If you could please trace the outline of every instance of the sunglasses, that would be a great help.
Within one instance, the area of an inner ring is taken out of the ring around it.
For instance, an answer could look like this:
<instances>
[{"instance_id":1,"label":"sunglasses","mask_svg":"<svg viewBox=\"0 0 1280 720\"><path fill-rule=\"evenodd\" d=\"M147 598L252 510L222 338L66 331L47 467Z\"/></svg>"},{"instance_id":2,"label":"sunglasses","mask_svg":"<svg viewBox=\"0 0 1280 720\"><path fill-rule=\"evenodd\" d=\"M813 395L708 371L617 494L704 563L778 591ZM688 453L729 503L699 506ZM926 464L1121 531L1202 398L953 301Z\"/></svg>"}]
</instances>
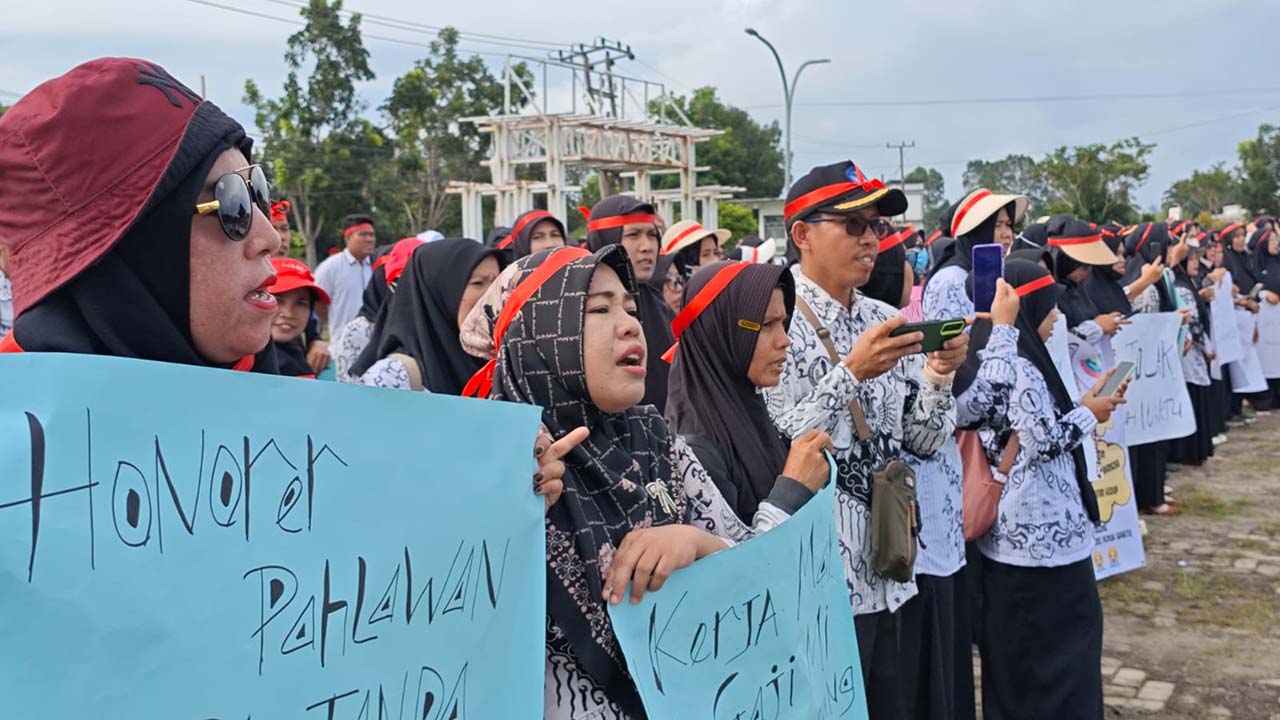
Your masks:
<instances>
[{"instance_id":1,"label":"sunglasses","mask_svg":"<svg viewBox=\"0 0 1280 720\"><path fill-rule=\"evenodd\" d=\"M882 219L868 220L858 215L849 215L837 218L819 217L811 217L803 219L805 223L817 223L826 222L843 224L847 234L853 237L862 237L870 228L874 231L877 238L882 238L888 235L891 230L890 224Z\"/></svg>"},{"instance_id":2,"label":"sunglasses","mask_svg":"<svg viewBox=\"0 0 1280 720\"><path fill-rule=\"evenodd\" d=\"M254 204L268 218L270 211L270 186L260 165L252 165L234 172L223 175L216 181L213 191L215 200L195 205L195 214L204 215L216 212L224 234L233 241L240 241L246 238L252 227ZM248 179L239 173L249 169Z\"/></svg>"}]
</instances>

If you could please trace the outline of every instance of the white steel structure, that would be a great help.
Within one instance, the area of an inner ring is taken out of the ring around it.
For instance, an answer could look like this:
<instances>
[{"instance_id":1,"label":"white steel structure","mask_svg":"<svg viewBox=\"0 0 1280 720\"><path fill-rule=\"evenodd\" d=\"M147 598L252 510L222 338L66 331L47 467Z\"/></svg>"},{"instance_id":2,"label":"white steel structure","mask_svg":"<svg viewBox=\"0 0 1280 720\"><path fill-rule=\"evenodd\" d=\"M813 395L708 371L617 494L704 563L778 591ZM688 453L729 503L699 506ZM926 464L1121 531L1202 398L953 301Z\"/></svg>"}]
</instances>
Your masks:
<instances>
[{"instance_id":1,"label":"white steel structure","mask_svg":"<svg viewBox=\"0 0 1280 720\"><path fill-rule=\"evenodd\" d=\"M692 127L677 107L671 104L663 85L575 66L561 61L511 57L504 66L505 113L464 119L492 136L488 183L450 183L449 192L461 195L464 236L480 238L484 236L483 197L495 198L494 225L510 225L519 213L535 208L535 196L545 196L545 207L562 220L567 218L567 193L581 190L569 181L570 171L615 170L631 187L613 189L630 192L653 203L669 222L678 203L681 218L695 217L713 227L717 218L716 202L743 189L723 186L697 187L696 144L718 135L723 131ZM552 70L573 71L572 105L570 112L548 113L547 73ZM541 98L536 98L512 67L513 60L540 67L543 84ZM678 174L679 188L653 190L651 180L656 175ZM542 167L541 175L545 180L519 179L520 166ZM528 109L520 113L512 113L512 92L522 93ZM586 78L579 98L578 72ZM650 100L656 100L657 114L651 113ZM588 112L577 113L580 99Z\"/></svg>"}]
</instances>

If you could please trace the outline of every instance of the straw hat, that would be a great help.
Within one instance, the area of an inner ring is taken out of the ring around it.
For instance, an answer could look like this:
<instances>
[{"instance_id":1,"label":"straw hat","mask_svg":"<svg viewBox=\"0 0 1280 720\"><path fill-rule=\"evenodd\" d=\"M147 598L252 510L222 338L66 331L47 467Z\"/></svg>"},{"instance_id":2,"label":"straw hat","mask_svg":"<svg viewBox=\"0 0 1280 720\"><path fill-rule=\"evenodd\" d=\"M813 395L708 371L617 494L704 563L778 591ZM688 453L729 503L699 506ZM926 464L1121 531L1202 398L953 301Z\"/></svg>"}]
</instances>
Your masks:
<instances>
[{"instance_id":1,"label":"straw hat","mask_svg":"<svg viewBox=\"0 0 1280 720\"><path fill-rule=\"evenodd\" d=\"M693 220L682 220L669 227L662 237L662 246L660 254L664 255L676 253L708 236L714 236L718 246L723 245L732 235L731 231L721 228L710 230Z\"/></svg>"},{"instance_id":2,"label":"straw hat","mask_svg":"<svg viewBox=\"0 0 1280 720\"><path fill-rule=\"evenodd\" d=\"M951 237L960 237L969 233L1010 203L1015 205L1014 217L1009 218L1011 223L1017 223L1022 219L1029 205L1029 197L1021 195L996 194L982 187L968 194L959 204L951 222Z\"/></svg>"}]
</instances>

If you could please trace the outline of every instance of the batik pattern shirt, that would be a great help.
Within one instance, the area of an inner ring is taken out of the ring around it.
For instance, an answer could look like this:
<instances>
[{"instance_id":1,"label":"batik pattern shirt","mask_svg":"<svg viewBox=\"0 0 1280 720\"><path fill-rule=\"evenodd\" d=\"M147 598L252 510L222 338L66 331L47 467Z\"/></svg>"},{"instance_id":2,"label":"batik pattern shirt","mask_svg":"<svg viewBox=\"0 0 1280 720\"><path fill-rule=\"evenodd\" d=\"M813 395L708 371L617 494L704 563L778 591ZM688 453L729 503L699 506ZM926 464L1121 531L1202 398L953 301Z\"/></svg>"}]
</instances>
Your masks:
<instances>
[{"instance_id":1,"label":"batik pattern shirt","mask_svg":"<svg viewBox=\"0 0 1280 720\"><path fill-rule=\"evenodd\" d=\"M357 315L341 329L331 349L335 368L335 375L338 382L353 384L359 384L359 378L349 375L351 368L369 343L375 325L365 317Z\"/></svg>"},{"instance_id":2,"label":"batik pattern shirt","mask_svg":"<svg viewBox=\"0 0 1280 720\"><path fill-rule=\"evenodd\" d=\"M943 577L953 574L965 565L964 536L962 508L963 468L958 444L953 436L948 438L933 457L922 458L908 452L902 458L916 471L921 520L921 544L916 563L917 573ZM976 427L1007 411L1013 384L1013 367L1011 360L1016 353L1017 330L1009 326L993 327L988 347L978 355L983 361L973 382L957 399L957 426L962 428ZM974 316L975 309L965 287L969 273L957 266L950 266L938 272L926 285L921 299L926 320L938 320Z\"/></svg>"},{"instance_id":3,"label":"batik pattern shirt","mask_svg":"<svg viewBox=\"0 0 1280 720\"><path fill-rule=\"evenodd\" d=\"M685 441L680 437L672 435L672 466L683 483L684 495L684 522L719 537L730 546L773 528L788 518L788 514L770 503L762 502L751 527L746 526L724 499ZM544 719L549 720L630 720L623 712L606 698L605 694L579 666L567 642L554 642L559 630L552 624L547 628L551 639L546 648L546 664L544 686ZM573 539L568 534L548 532L547 557L553 558L560 554L574 552Z\"/></svg>"},{"instance_id":4,"label":"batik pattern shirt","mask_svg":"<svg viewBox=\"0 0 1280 720\"><path fill-rule=\"evenodd\" d=\"M981 428L979 433L996 479L1004 483L995 521L990 530L978 540L979 548L986 557L1001 563L1027 567L1062 567L1089 557L1094 547L1094 526L1084 509L1075 473L1075 459L1071 451L1087 438L1091 438L1097 421L1089 408L1079 407L1060 415L1043 375L1033 363L1020 356L1015 359L1016 380L1006 426ZM1020 446L1009 474L1004 476L995 469L1011 431L1018 432Z\"/></svg>"},{"instance_id":5,"label":"batik pattern shirt","mask_svg":"<svg viewBox=\"0 0 1280 720\"><path fill-rule=\"evenodd\" d=\"M921 515L920 544L915 567L917 574L945 577L953 574L965 566L965 546L962 509L963 471L959 447L954 437L950 437L931 458L921 458L908 451L901 458L917 473L917 497ZM957 425L962 428L993 424L1008 414L1008 403L1015 381L1015 360L1018 330L1012 326L1001 325L993 328L987 346L978 353L981 361L977 378L957 402Z\"/></svg>"},{"instance_id":6,"label":"batik pattern shirt","mask_svg":"<svg viewBox=\"0 0 1280 720\"><path fill-rule=\"evenodd\" d=\"M922 457L932 456L955 430L955 402L951 395L951 376L926 378L923 356L908 356L883 375L859 381L843 362L833 362L817 332L799 311L790 325L787 359L779 384L763 392L767 407L778 428L793 440L812 428L830 434L837 462L837 532L854 615L897 609L917 592L914 580L901 583L884 578L875 571L870 540L870 486L874 471L900 456L903 447ZM841 359L850 352L859 335L898 314L889 305L854 293L848 310L794 266L797 297L807 302L829 334ZM860 404L873 437L867 443L858 440L848 404L856 399Z\"/></svg>"},{"instance_id":7,"label":"batik pattern shirt","mask_svg":"<svg viewBox=\"0 0 1280 720\"><path fill-rule=\"evenodd\" d=\"M1212 344L1204 328L1204 324L1199 311L1198 299L1191 289L1179 285L1176 289L1182 306L1191 310L1188 327L1189 335L1192 340L1192 347L1181 359L1186 383L1198 386L1209 386L1211 382L1207 357L1211 352Z\"/></svg>"}]
</instances>

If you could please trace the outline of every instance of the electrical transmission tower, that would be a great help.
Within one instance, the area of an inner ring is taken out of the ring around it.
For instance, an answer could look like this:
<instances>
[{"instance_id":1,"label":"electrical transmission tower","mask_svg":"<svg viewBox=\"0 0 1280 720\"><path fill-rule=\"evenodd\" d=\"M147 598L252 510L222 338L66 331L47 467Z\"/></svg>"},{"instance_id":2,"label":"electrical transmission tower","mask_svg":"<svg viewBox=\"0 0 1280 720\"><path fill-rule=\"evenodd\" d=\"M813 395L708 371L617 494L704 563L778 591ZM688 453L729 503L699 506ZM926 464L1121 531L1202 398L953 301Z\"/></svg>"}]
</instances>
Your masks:
<instances>
[{"instance_id":1,"label":"electrical transmission tower","mask_svg":"<svg viewBox=\"0 0 1280 720\"><path fill-rule=\"evenodd\" d=\"M629 45L625 45L618 41L609 41L600 36L590 45L579 43L569 51L557 51L551 55L562 63L582 66L585 92L594 109L598 114L618 117L618 94L613 71L615 61L621 59L635 60L635 56ZM593 75L597 74L596 67L603 65L598 85L593 83ZM608 102L606 113L604 100Z\"/></svg>"}]
</instances>

